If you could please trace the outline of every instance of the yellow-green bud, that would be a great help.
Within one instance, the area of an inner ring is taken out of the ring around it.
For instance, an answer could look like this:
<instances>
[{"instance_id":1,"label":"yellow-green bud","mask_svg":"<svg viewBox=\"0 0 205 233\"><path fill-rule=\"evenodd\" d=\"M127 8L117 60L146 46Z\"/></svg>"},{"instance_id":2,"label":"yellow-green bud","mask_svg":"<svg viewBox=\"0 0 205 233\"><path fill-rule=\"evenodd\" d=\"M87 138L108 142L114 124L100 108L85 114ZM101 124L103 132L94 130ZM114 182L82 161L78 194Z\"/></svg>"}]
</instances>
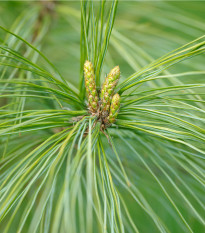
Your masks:
<instances>
[{"instance_id":1,"label":"yellow-green bud","mask_svg":"<svg viewBox=\"0 0 205 233\"><path fill-rule=\"evenodd\" d=\"M120 70L119 66L115 66L110 72L106 78L106 79L102 86L101 93L100 98L101 96L101 110L104 111L109 111L110 105L112 98L113 93L116 86L119 80L120 74Z\"/></svg>"},{"instance_id":2,"label":"yellow-green bud","mask_svg":"<svg viewBox=\"0 0 205 233\"><path fill-rule=\"evenodd\" d=\"M118 93L113 96L110 108L110 111L108 119L110 123L114 123L117 117L119 111L120 105L120 96Z\"/></svg>"},{"instance_id":3,"label":"yellow-green bud","mask_svg":"<svg viewBox=\"0 0 205 233\"><path fill-rule=\"evenodd\" d=\"M95 77L94 73L94 69L92 63L88 61L87 60L84 64L84 71L85 85L88 98L89 106L89 107L92 112L96 112L98 107L98 98L96 88Z\"/></svg>"}]
</instances>

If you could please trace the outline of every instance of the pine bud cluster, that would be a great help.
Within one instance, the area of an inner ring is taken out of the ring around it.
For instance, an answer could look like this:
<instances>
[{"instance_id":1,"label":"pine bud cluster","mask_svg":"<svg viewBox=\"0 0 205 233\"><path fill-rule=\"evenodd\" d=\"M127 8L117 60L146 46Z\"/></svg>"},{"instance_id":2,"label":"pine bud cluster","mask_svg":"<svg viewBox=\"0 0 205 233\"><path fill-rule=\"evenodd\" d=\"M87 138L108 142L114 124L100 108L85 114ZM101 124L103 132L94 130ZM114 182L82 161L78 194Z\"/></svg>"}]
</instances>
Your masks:
<instances>
[{"instance_id":1,"label":"pine bud cluster","mask_svg":"<svg viewBox=\"0 0 205 233\"><path fill-rule=\"evenodd\" d=\"M120 106L120 96L118 93L114 95L114 91L120 77L120 70L119 66L114 67L107 76L102 86L100 96L100 101L99 101L96 87L94 69L92 63L88 61L86 61L84 65L84 74L86 91L88 99L89 108L91 112L95 114L100 111L102 118L106 125L108 125L114 123L118 114Z\"/></svg>"}]
</instances>

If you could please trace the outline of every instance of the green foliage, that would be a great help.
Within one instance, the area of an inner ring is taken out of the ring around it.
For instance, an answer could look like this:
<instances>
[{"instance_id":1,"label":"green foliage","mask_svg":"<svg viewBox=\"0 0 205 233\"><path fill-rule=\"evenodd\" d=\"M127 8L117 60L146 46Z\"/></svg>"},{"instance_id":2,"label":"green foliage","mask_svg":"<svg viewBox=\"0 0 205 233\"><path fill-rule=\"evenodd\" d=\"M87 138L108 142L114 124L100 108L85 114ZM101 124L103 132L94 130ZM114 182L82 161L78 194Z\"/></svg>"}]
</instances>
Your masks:
<instances>
[{"instance_id":1,"label":"green foliage","mask_svg":"<svg viewBox=\"0 0 205 233\"><path fill-rule=\"evenodd\" d=\"M39 2L3 2L0 6L1 17L0 22L0 180L0 232L6 233L25 232L66 232L70 233L119 232L203 232L205 222L204 217L205 207L204 203L205 107L205 98L204 65L205 61L204 2L150 2L102 1L98 2L85 0L80 2L51 1ZM89 113L86 97L83 68L86 60L92 61L98 92L106 74L113 66L120 65L121 77L115 91L120 94L120 110L118 94L114 95L111 107L112 125L105 129L97 116Z\"/></svg>"}]
</instances>

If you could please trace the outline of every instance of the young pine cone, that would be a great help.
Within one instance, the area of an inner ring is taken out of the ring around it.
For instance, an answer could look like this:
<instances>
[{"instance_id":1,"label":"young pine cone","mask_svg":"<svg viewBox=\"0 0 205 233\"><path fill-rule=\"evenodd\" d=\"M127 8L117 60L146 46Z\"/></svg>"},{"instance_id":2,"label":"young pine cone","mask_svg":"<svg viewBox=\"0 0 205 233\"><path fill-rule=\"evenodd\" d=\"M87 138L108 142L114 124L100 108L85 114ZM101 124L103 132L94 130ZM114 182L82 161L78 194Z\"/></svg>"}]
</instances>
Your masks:
<instances>
[{"instance_id":1,"label":"young pine cone","mask_svg":"<svg viewBox=\"0 0 205 233\"><path fill-rule=\"evenodd\" d=\"M106 78L105 82L103 84L101 91L101 96L100 94L101 100L101 110L104 112L109 112L110 105L112 98L114 90L119 80L120 74L120 70L119 66L115 66L110 72Z\"/></svg>"},{"instance_id":2,"label":"young pine cone","mask_svg":"<svg viewBox=\"0 0 205 233\"><path fill-rule=\"evenodd\" d=\"M108 119L110 123L114 123L117 117L119 111L120 105L120 96L118 93L113 96L110 108L110 111Z\"/></svg>"},{"instance_id":3,"label":"young pine cone","mask_svg":"<svg viewBox=\"0 0 205 233\"><path fill-rule=\"evenodd\" d=\"M98 98L97 93L95 80L94 69L92 63L88 61L86 61L84 65L84 74L85 82L86 92L88 97L89 107L92 112L97 112L98 106Z\"/></svg>"}]
</instances>

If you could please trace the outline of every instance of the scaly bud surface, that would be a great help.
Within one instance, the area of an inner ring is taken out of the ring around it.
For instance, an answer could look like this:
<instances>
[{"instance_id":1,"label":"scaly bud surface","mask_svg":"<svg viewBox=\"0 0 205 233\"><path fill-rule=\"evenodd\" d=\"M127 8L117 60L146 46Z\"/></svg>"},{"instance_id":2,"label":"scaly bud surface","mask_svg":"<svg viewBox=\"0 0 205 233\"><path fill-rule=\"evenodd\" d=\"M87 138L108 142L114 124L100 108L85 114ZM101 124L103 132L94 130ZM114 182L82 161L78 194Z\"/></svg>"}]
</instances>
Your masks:
<instances>
[{"instance_id":1,"label":"scaly bud surface","mask_svg":"<svg viewBox=\"0 0 205 233\"><path fill-rule=\"evenodd\" d=\"M110 111L108 119L110 123L114 123L117 117L119 111L120 105L120 96L118 93L113 96L110 108Z\"/></svg>"},{"instance_id":2,"label":"scaly bud surface","mask_svg":"<svg viewBox=\"0 0 205 233\"><path fill-rule=\"evenodd\" d=\"M120 74L120 70L119 66L115 66L110 72L106 78L106 79L102 86L101 93L100 98L101 96L101 110L105 112L109 112L110 105L112 98L114 90L119 80Z\"/></svg>"},{"instance_id":3,"label":"scaly bud surface","mask_svg":"<svg viewBox=\"0 0 205 233\"><path fill-rule=\"evenodd\" d=\"M89 106L90 110L93 112L97 112L98 106L98 98L97 93L95 80L94 69L92 63L88 61L86 61L84 65L84 71L85 85L88 98Z\"/></svg>"}]
</instances>

